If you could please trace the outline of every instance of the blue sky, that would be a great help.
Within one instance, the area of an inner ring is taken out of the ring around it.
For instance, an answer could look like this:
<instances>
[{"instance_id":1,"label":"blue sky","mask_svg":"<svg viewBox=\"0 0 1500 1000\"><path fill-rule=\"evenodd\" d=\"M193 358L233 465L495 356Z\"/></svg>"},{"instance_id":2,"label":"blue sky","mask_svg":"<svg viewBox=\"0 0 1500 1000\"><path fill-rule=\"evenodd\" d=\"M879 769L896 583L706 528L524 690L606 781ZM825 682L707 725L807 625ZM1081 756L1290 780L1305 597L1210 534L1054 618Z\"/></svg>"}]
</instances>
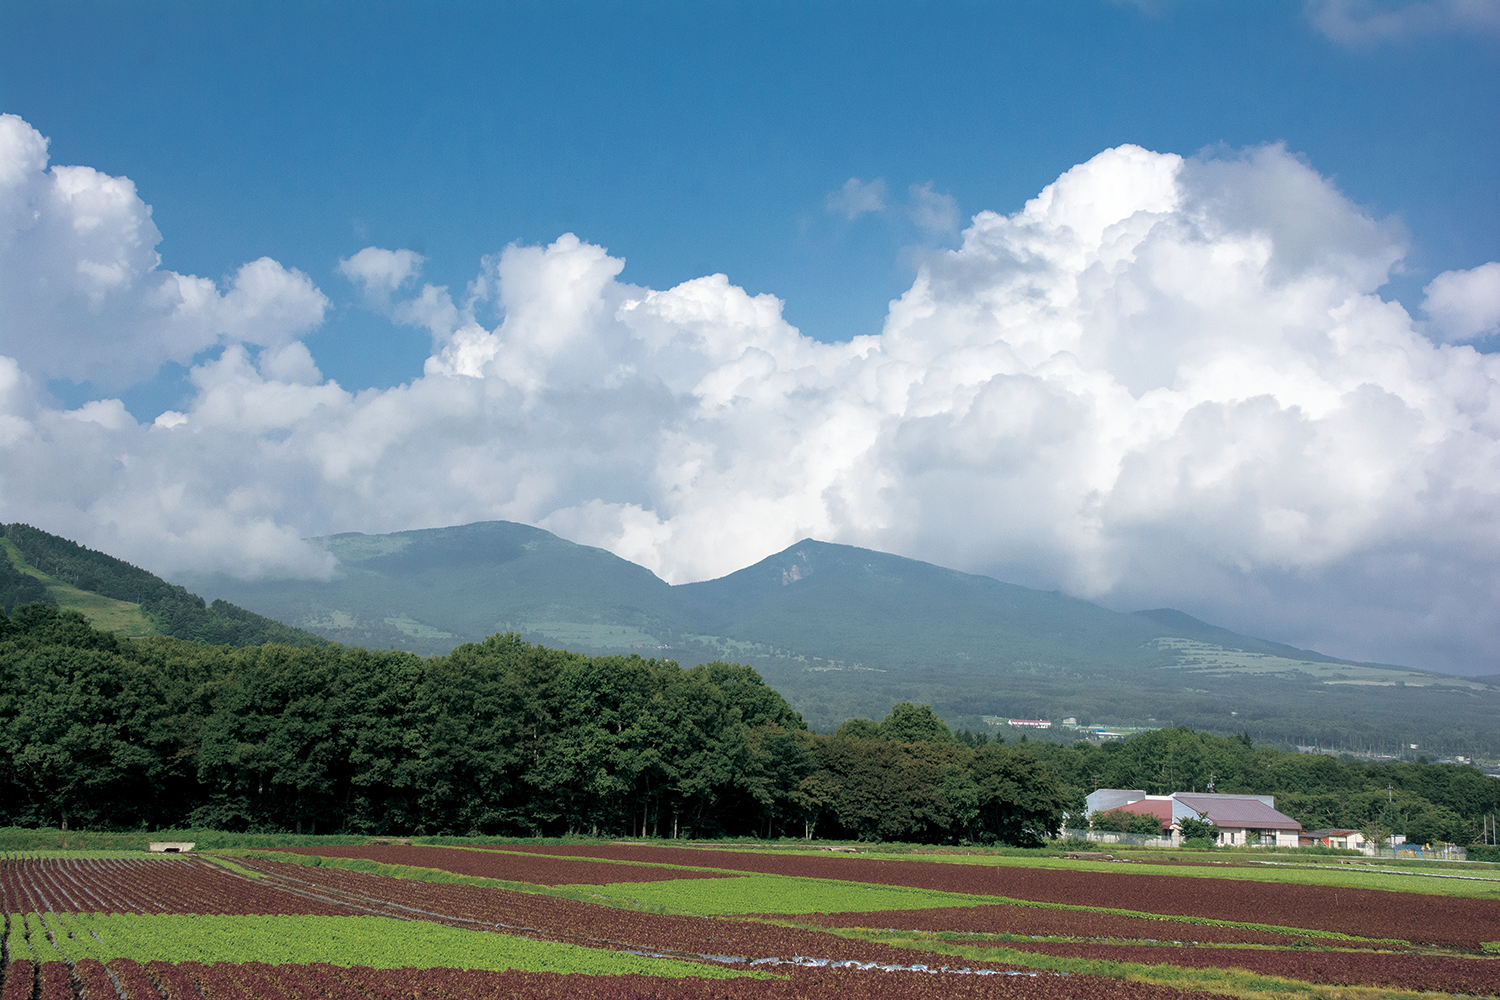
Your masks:
<instances>
[{"instance_id":1,"label":"blue sky","mask_svg":"<svg viewBox=\"0 0 1500 1000\"><path fill-rule=\"evenodd\" d=\"M427 279L461 288L483 255L572 232L628 260L623 279L657 288L718 271L749 291L783 298L790 323L820 341L877 332L888 304L912 283L911 249L945 242L895 212L849 220L827 210L826 197L850 178L884 179L893 202L918 183L955 199L961 218L984 208L1011 213L1067 167L1122 142L1188 155L1206 147L1283 142L1375 215L1398 217L1412 234L1406 269L1385 292L1413 300L1435 273L1500 258L1500 93L1496 33L1465 26L1340 45L1301 3L709 3L37 4L12 1L5 6L0 102L52 138L52 160L131 177L155 212L164 267L216 278L263 254L310 274L340 305L310 341L323 370L349 387L390 386L418 375L428 341L347 308L353 297L328 279L336 263L366 245L413 248L427 257ZM155 385L136 407L168 405L173 386Z\"/></svg>"},{"instance_id":2,"label":"blue sky","mask_svg":"<svg viewBox=\"0 0 1500 1000\"><path fill-rule=\"evenodd\" d=\"M1071 3L8 3L0 15L0 180L0 518L28 521L167 573L313 576L335 570L300 538L507 517L609 548L679 583L729 572L808 535L884 549L1125 608L1173 606L1237 629L1342 655L1478 673L1500 670L1500 9L1496 0Z\"/></svg>"}]
</instances>

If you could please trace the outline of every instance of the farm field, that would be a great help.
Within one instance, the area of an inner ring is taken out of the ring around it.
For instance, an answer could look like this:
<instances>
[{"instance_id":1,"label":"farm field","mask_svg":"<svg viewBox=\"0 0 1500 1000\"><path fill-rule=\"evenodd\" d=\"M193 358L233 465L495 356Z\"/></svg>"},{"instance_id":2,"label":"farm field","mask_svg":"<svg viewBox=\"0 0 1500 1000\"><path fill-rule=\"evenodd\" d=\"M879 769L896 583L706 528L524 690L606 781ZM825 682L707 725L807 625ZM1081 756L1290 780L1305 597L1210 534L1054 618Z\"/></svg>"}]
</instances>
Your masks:
<instances>
[{"instance_id":1,"label":"farm field","mask_svg":"<svg viewBox=\"0 0 1500 1000\"><path fill-rule=\"evenodd\" d=\"M1270 869L1263 880L1186 876L1167 866L1108 871L997 864L653 846L539 844L494 848L381 845L223 852L223 857L41 852L0 856L0 909L6 914L1 1000L472 1000L484 997L643 998L838 997L842 1000L947 997L1101 1000L1241 997L1500 996L1500 899L1280 882Z\"/></svg>"},{"instance_id":2,"label":"farm field","mask_svg":"<svg viewBox=\"0 0 1500 1000\"><path fill-rule=\"evenodd\" d=\"M676 879L737 877L739 873L692 867L674 867L614 860L595 860L579 857L515 853L497 857L493 852L424 846L371 845L364 847L292 847L277 849L284 853L315 857L369 859L380 863L434 868L459 874L506 881L548 886L567 884L594 884L612 882L649 882Z\"/></svg>"}]
</instances>

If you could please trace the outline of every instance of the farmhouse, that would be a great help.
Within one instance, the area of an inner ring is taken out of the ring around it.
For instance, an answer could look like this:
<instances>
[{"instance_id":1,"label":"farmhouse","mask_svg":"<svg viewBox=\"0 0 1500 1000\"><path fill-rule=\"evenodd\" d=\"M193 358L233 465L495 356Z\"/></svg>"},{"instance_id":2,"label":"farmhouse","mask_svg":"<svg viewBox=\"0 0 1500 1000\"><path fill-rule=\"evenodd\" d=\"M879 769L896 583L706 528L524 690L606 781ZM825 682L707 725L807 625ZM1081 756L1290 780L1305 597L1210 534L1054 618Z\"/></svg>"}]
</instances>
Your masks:
<instances>
[{"instance_id":1,"label":"farmhouse","mask_svg":"<svg viewBox=\"0 0 1500 1000\"><path fill-rule=\"evenodd\" d=\"M1319 846L1333 848L1358 850L1368 854L1374 854L1376 845L1368 840L1362 830L1331 828L1304 832L1299 837L1300 845L1304 847ZM1405 835L1391 835L1387 842L1394 847L1405 843Z\"/></svg>"},{"instance_id":2,"label":"farmhouse","mask_svg":"<svg viewBox=\"0 0 1500 1000\"><path fill-rule=\"evenodd\" d=\"M1157 817L1165 836L1169 834L1174 845L1181 841L1181 824L1184 819L1204 817L1220 831L1219 842L1226 845L1252 845L1296 847L1302 828L1300 823L1274 809L1274 796L1179 792L1168 795L1148 795L1141 790L1099 789L1087 796L1087 810L1090 814L1118 809Z\"/></svg>"}]
</instances>

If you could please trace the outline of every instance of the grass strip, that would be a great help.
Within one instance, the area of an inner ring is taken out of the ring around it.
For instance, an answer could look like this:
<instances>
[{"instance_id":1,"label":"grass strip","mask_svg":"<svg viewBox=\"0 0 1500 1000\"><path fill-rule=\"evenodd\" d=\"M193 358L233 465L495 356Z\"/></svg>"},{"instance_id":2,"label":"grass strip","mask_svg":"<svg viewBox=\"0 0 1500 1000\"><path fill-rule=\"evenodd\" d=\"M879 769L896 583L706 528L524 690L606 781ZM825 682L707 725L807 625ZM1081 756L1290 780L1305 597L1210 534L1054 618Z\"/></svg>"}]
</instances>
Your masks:
<instances>
[{"instance_id":1,"label":"grass strip","mask_svg":"<svg viewBox=\"0 0 1500 1000\"><path fill-rule=\"evenodd\" d=\"M668 977L733 978L747 973L709 964L520 938L500 933L454 928L425 921L373 916L326 917L312 916L218 916L167 914L82 914L68 917L65 933L56 934L59 948L69 958L128 958L142 963L156 961L304 963L321 962L347 967L363 964L374 968L439 967L495 971L518 970L600 975L634 973Z\"/></svg>"},{"instance_id":2,"label":"grass strip","mask_svg":"<svg viewBox=\"0 0 1500 1000\"><path fill-rule=\"evenodd\" d=\"M260 879L265 877L263 874L235 863L227 858L214 855L205 854L197 856L207 862L223 868L247 879Z\"/></svg>"}]
</instances>

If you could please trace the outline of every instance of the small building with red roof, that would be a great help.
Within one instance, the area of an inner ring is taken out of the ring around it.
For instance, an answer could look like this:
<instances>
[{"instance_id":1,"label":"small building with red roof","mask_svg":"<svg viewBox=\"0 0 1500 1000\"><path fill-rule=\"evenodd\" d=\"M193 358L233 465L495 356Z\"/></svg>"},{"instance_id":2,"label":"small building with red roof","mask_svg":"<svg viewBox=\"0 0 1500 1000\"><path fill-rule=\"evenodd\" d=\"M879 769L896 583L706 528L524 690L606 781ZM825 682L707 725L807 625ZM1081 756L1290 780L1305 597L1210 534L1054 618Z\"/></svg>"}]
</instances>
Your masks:
<instances>
[{"instance_id":1,"label":"small building with red roof","mask_svg":"<svg viewBox=\"0 0 1500 1000\"><path fill-rule=\"evenodd\" d=\"M1274 796L1180 792L1169 795L1149 795L1133 790L1099 789L1087 797L1088 814L1118 810L1156 817L1175 845L1181 841L1181 821L1191 818L1204 818L1219 831L1219 843L1227 845L1251 845L1297 847L1302 829L1300 822L1274 809Z\"/></svg>"}]
</instances>

